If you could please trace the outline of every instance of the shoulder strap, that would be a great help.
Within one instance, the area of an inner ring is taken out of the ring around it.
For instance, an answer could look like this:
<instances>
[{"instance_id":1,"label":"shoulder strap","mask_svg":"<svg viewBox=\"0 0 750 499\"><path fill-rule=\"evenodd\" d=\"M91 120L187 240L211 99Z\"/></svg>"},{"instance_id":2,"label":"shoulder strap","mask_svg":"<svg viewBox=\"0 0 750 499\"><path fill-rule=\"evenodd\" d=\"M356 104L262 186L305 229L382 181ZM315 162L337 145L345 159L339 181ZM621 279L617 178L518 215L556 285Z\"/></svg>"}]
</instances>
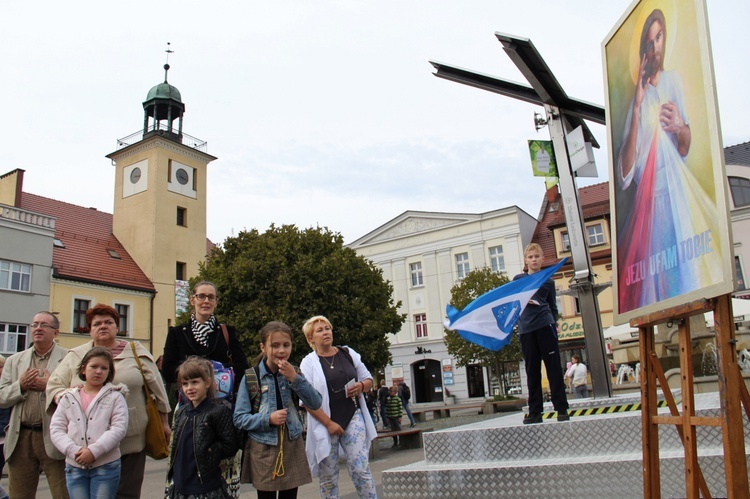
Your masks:
<instances>
[{"instance_id":1,"label":"shoulder strap","mask_svg":"<svg viewBox=\"0 0 750 499\"><path fill-rule=\"evenodd\" d=\"M344 355L351 365L356 368L354 365L353 359L347 347L343 346L337 346L337 349L338 347L340 351L342 351Z\"/></svg>"},{"instance_id":2,"label":"shoulder strap","mask_svg":"<svg viewBox=\"0 0 750 499\"><path fill-rule=\"evenodd\" d=\"M134 342L130 342L134 357L139 369L143 379L143 385L145 393L147 400L151 398L150 392L145 377L144 372L143 374L142 364L136 351L136 347Z\"/></svg>"},{"instance_id":3,"label":"shoulder strap","mask_svg":"<svg viewBox=\"0 0 750 499\"><path fill-rule=\"evenodd\" d=\"M259 386L259 368L258 365L246 369L245 374L246 385L252 405L252 412L257 413L260 405Z\"/></svg>"},{"instance_id":4,"label":"shoulder strap","mask_svg":"<svg viewBox=\"0 0 750 499\"><path fill-rule=\"evenodd\" d=\"M227 357L229 361L230 364L234 365L229 341L229 337L227 328L226 324L222 323L220 325L227 348Z\"/></svg>"}]
</instances>

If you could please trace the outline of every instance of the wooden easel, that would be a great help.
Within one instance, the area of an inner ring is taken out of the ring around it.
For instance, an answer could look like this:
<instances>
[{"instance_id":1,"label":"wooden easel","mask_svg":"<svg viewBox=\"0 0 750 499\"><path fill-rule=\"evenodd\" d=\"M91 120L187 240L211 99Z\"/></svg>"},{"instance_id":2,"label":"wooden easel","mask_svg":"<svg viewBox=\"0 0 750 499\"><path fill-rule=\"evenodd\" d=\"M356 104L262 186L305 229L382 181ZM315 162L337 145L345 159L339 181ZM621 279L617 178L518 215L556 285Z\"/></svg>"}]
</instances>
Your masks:
<instances>
[{"instance_id":1,"label":"wooden easel","mask_svg":"<svg viewBox=\"0 0 750 499\"><path fill-rule=\"evenodd\" d=\"M735 332L730 295L724 295L711 300L701 300L630 320L631 326L639 329L640 338L644 498L657 499L661 498L658 428L660 424L674 424L683 442L685 461L686 498L712 497L698 463L696 433L696 426L718 426L722 427L726 483L728 497L737 499L750 497L744 441L744 428L741 404L750 418L750 396L741 375L737 358ZM699 417L695 415L691 335L688 317L714 310L719 391L721 405L720 417ZM678 409L655 351L654 326L669 321L678 321L682 406L682 413ZM657 415L657 379L663 392L671 415Z\"/></svg>"}]
</instances>

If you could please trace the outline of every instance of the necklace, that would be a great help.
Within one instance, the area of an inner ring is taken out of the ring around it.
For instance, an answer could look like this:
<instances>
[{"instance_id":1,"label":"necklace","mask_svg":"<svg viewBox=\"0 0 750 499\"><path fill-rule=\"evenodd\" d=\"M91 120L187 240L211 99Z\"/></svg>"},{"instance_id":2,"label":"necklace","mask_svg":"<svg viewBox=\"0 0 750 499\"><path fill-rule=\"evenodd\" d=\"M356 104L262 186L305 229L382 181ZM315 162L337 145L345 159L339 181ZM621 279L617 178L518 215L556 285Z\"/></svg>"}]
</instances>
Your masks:
<instances>
[{"instance_id":1,"label":"necklace","mask_svg":"<svg viewBox=\"0 0 750 499\"><path fill-rule=\"evenodd\" d=\"M334 349L334 353L331 357L332 360L329 363L328 358L319 355L319 358L323 359L328 365L329 365L330 369L334 369L334 365L336 352Z\"/></svg>"}]
</instances>

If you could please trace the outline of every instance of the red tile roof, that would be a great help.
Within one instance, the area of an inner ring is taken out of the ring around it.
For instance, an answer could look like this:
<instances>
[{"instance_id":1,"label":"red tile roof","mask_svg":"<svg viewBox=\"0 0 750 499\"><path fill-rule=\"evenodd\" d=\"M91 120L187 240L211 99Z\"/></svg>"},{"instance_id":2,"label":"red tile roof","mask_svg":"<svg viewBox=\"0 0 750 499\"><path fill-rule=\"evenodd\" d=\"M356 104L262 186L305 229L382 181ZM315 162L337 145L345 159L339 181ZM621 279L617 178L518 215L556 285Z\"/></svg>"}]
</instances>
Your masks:
<instances>
[{"instance_id":1,"label":"red tile roof","mask_svg":"<svg viewBox=\"0 0 750 499\"><path fill-rule=\"evenodd\" d=\"M55 237L64 244L65 248L53 247L53 262L54 276L60 278L100 284L129 289L154 292L154 286L112 232L113 215L90 208L83 207L24 192L21 197L20 208L56 217ZM114 250L120 258L113 258L107 250Z\"/></svg>"},{"instance_id":2,"label":"red tile roof","mask_svg":"<svg viewBox=\"0 0 750 499\"><path fill-rule=\"evenodd\" d=\"M565 226L565 219L561 196L556 185L552 190L545 195L538 223L532 241L539 244L542 248L545 262L551 265L558 261L554 237L554 229ZM609 219L610 212L609 193L609 185L606 181L601 183L581 188L578 190L584 221L604 218ZM591 253L592 259L611 258L611 249Z\"/></svg>"}]
</instances>

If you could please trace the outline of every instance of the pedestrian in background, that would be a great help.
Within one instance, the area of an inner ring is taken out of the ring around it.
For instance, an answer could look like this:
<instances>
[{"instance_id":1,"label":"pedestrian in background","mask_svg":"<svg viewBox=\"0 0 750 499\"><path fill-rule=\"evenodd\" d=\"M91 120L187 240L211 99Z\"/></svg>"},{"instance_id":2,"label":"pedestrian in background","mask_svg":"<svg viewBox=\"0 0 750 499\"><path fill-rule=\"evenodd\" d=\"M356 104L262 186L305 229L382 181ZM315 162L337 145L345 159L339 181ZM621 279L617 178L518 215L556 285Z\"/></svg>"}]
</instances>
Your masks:
<instances>
[{"instance_id":1,"label":"pedestrian in background","mask_svg":"<svg viewBox=\"0 0 750 499\"><path fill-rule=\"evenodd\" d=\"M565 377L571 380L571 385L575 394L575 398L588 398L587 371L587 367L581 362L581 358L578 354L572 357L572 363L565 375Z\"/></svg>"},{"instance_id":2,"label":"pedestrian in background","mask_svg":"<svg viewBox=\"0 0 750 499\"><path fill-rule=\"evenodd\" d=\"M389 396L389 389L386 385L385 379L380 381L380 387L378 390L378 400L380 408L380 415L382 423L383 430L389 429L386 413L386 408L387 400Z\"/></svg>"},{"instance_id":3,"label":"pedestrian in background","mask_svg":"<svg viewBox=\"0 0 750 499\"><path fill-rule=\"evenodd\" d=\"M402 401L401 397L398 393L398 387L392 386L389 392L389 396L386 403L386 413L391 430L397 432L402 430L401 421L403 413ZM398 446L398 435L393 435L393 446L394 448Z\"/></svg>"},{"instance_id":4,"label":"pedestrian in background","mask_svg":"<svg viewBox=\"0 0 750 499\"><path fill-rule=\"evenodd\" d=\"M398 386L398 394L401 399L402 403L403 409L406 413L410 421L410 427L416 426L416 422L411 412L409 407L409 403L411 396L411 392L409 387L404 382L400 382Z\"/></svg>"}]
</instances>

